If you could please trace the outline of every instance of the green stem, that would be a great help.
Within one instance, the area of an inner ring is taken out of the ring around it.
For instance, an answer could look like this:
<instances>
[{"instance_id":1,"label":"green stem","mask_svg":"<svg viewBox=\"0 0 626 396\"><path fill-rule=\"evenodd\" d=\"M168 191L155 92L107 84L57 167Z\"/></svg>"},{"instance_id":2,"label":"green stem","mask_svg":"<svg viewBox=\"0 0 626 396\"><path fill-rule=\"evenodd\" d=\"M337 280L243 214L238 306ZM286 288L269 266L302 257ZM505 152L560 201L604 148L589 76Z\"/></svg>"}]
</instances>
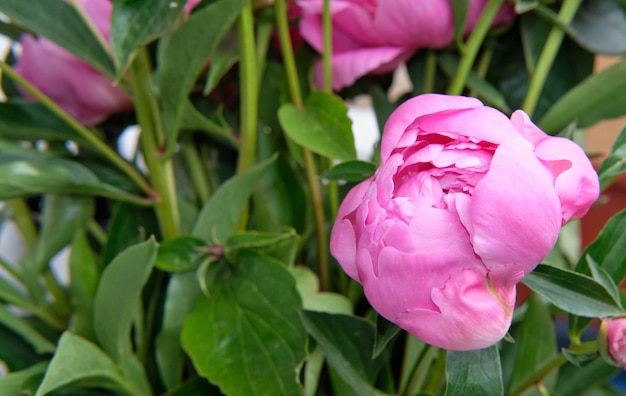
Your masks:
<instances>
[{"instance_id":1,"label":"green stem","mask_svg":"<svg viewBox=\"0 0 626 396\"><path fill-rule=\"evenodd\" d=\"M106 232L96 221L92 219L89 223L88 226L88 230L90 234L94 237L98 244L102 246L106 244L108 237Z\"/></svg>"},{"instance_id":2,"label":"green stem","mask_svg":"<svg viewBox=\"0 0 626 396\"><path fill-rule=\"evenodd\" d=\"M317 174L315 162L312 152L307 147L302 147L307 180L310 190L314 215L314 219L316 234L316 239L318 254L318 273L321 291L327 290L328 286L328 245L326 239L325 218L322 189ZM297 108L303 108L303 102L297 75L295 60L288 29L287 13L285 0L276 0L275 3L277 27L284 60L284 65L291 97L294 104Z\"/></svg>"},{"instance_id":3,"label":"green stem","mask_svg":"<svg viewBox=\"0 0 626 396\"><path fill-rule=\"evenodd\" d=\"M425 348L406 388L402 394L404 396L410 396L416 394L422 387L430 370L429 369L433 361L439 353L438 348L427 344Z\"/></svg>"},{"instance_id":4,"label":"green stem","mask_svg":"<svg viewBox=\"0 0 626 396\"><path fill-rule=\"evenodd\" d=\"M560 48L565 32L560 26L553 26L547 38L540 55L537 65L531 78L530 84L524 101L521 108L531 117L535 110L541 93L545 84L546 80L555 58ZM559 19L563 24L568 25L575 15L582 1L583 0L565 0L559 12Z\"/></svg>"},{"instance_id":5,"label":"green stem","mask_svg":"<svg viewBox=\"0 0 626 396\"><path fill-rule=\"evenodd\" d=\"M93 148L99 152L129 177L143 192L149 196L153 194L153 190L136 168L126 161L121 156L105 143L61 108L57 104L14 71L9 65L4 62L0 62L0 70L7 76L57 116L65 122L83 139Z\"/></svg>"},{"instance_id":6,"label":"green stem","mask_svg":"<svg viewBox=\"0 0 626 396\"><path fill-rule=\"evenodd\" d=\"M188 167L193 184L200 204L205 203L209 198L211 194L211 190L203 169L200 157L196 149L193 139L188 134L182 135L182 152Z\"/></svg>"},{"instance_id":7,"label":"green stem","mask_svg":"<svg viewBox=\"0 0 626 396\"><path fill-rule=\"evenodd\" d=\"M479 50L496 15L505 0L489 0L486 5L474 29L466 43L465 50L463 54L457 71L448 89L448 94L453 95L458 95L462 93L468 76Z\"/></svg>"},{"instance_id":8,"label":"green stem","mask_svg":"<svg viewBox=\"0 0 626 396\"><path fill-rule=\"evenodd\" d=\"M322 23L323 33L323 52L322 56L323 70L323 90L330 93L332 90L332 38L332 16L330 8L330 0L324 0L323 7Z\"/></svg>"},{"instance_id":9,"label":"green stem","mask_svg":"<svg viewBox=\"0 0 626 396\"><path fill-rule=\"evenodd\" d=\"M35 244L37 239L37 230L32 218L30 210L23 199L16 198L6 201L13 215L12 217L16 224L28 248L32 248Z\"/></svg>"},{"instance_id":10,"label":"green stem","mask_svg":"<svg viewBox=\"0 0 626 396\"><path fill-rule=\"evenodd\" d=\"M510 393L513 396L522 394L537 383L541 381L553 371L557 369L568 361L563 352L554 357L540 368L538 371ZM598 351L598 346L597 341L588 341L577 345L572 346L568 349L573 353L590 354Z\"/></svg>"},{"instance_id":11,"label":"green stem","mask_svg":"<svg viewBox=\"0 0 626 396\"><path fill-rule=\"evenodd\" d=\"M258 90L257 65L255 45L254 23L253 10L251 2L244 7L239 18L238 25L240 52L241 109L240 146L237 167L237 175L254 166L256 155L257 126L258 106Z\"/></svg>"},{"instance_id":12,"label":"green stem","mask_svg":"<svg viewBox=\"0 0 626 396\"><path fill-rule=\"evenodd\" d=\"M12 276L12 277L21 282L23 282L21 275L19 274L15 268L4 259L0 256L0 268L1 268Z\"/></svg>"},{"instance_id":13,"label":"green stem","mask_svg":"<svg viewBox=\"0 0 626 396\"><path fill-rule=\"evenodd\" d=\"M59 316L64 317L69 316L70 310L70 305L66 293L64 289L58 282L58 281L50 269L46 269L43 273L43 279L46 285L46 290L52 295L54 302L51 307L57 312Z\"/></svg>"},{"instance_id":14,"label":"green stem","mask_svg":"<svg viewBox=\"0 0 626 396\"><path fill-rule=\"evenodd\" d=\"M426 384L424 388L424 391L429 394L436 394L442 383L443 379L445 375L446 363L446 351L442 349L439 349L439 353L434 363L433 367L431 371L431 375Z\"/></svg>"},{"instance_id":15,"label":"green stem","mask_svg":"<svg viewBox=\"0 0 626 396\"><path fill-rule=\"evenodd\" d=\"M435 80L437 68L437 59L435 51L431 50L428 50L426 55L425 66L424 80L423 89L424 93L434 92Z\"/></svg>"},{"instance_id":16,"label":"green stem","mask_svg":"<svg viewBox=\"0 0 626 396\"><path fill-rule=\"evenodd\" d=\"M141 130L140 136L143 155L149 172L150 181L156 191L158 198L154 206L159 223L163 238L168 239L179 235L180 231L179 217L173 172L172 160L163 155L167 150L162 145L164 138L158 107L154 96L151 91L151 67L148 52L145 48L138 51L136 56L130 67L131 74L130 78L137 117Z\"/></svg>"}]
</instances>

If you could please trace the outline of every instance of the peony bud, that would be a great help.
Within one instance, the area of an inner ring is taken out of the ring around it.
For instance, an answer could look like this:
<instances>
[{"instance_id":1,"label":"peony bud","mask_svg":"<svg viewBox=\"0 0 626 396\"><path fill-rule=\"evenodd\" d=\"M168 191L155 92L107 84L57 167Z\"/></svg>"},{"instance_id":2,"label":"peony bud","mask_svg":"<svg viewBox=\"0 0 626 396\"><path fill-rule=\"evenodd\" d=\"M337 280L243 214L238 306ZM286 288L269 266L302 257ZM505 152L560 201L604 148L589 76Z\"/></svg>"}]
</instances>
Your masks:
<instances>
[{"instance_id":1,"label":"peony bud","mask_svg":"<svg viewBox=\"0 0 626 396\"><path fill-rule=\"evenodd\" d=\"M620 317L622 318L608 319L603 319L598 337L600 354L604 357L607 362L620 366L626 369L626 317Z\"/></svg>"},{"instance_id":2,"label":"peony bud","mask_svg":"<svg viewBox=\"0 0 626 396\"><path fill-rule=\"evenodd\" d=\"M555 245L561 226L573 216L582 217L599 194L598 177L583 150L570 140L546 135L533 124L525 113L517 111L510 118L472 98L429 94L416 97L402 104L387 120L381 144L381 164L374 176L354 187L342 202L331 236L331 251L348 275L363 285L365 294L371 305L383 316L427 343L450 350L467 350L488 347L499 341L509 328L515 301L515 284L536 267Z\"/></svg>"}]
</instances>

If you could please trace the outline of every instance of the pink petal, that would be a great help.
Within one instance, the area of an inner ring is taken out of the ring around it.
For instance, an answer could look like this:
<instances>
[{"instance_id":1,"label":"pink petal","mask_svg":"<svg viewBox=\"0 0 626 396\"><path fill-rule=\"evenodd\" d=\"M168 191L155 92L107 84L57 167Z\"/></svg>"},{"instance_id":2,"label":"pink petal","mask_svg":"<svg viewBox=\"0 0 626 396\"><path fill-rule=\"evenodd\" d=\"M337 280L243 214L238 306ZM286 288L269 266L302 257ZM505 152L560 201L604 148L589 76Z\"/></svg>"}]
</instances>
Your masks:
<instances>
[{"instance_id":1,"label":"pink petal","mask_svg":"<svg viewBox=\"0 0 626 396\"><path fill-rule=\"evenodd\" d=\"M381 145L381 161L385 161L397 145L408 126L412 124L415 119L424 115L454 109L476 108L484 106L481 102L474 98L458 96L451 96L435 94L424 94L410 99L401 104L390 116L385 125Z\"/></svg>"},{"instance_id":2,"label":"pink petal","mask_svg":"<svg viewBox=\"0 0 626 396\"><path fill-rule=\"evenodd\" d=\"M501 264L511 263L522 264L526 273L530 272L551 250L559 234L561 223L561 206L553 184L551 175L535 156L531 145L521 138L508 140L501 144L494 154L489 171L476 185L472 198L463 203L457 200L457 205L461 219L470 233L475 252L480 256L488 268Z\"/></svg>"},{"instance_id":3,"label":"pink petal","mask_svg":"<svg viewBox=\"0 0 626 396\"><path fill-rule=\"evenodd\" d=\"M486 271L482 268L472 268L453 271L444 287L432 291L432 300L438 309L413 308L401 313L394 320L398 325L426 343L448 350L470 350L484 348L493 345L503 338L511 323L515 290L514 283L507 288L500 288L497 299L489 288Z\"/></svg>"}]
</instances>

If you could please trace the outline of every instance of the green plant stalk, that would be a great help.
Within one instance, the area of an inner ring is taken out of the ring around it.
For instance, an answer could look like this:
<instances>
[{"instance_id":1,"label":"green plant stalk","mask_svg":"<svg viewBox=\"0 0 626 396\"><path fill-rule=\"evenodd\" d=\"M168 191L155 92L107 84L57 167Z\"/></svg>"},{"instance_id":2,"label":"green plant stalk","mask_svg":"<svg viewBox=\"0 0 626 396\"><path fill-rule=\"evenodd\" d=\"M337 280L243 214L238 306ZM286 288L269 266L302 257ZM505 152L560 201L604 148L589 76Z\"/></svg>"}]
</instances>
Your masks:
<instances>
[{"instance_id":1,"label":"green plant stalk","mask_svg":"<svg viewBox=\"0 0 626 396\"><path fill-rule=\"evenodd\" d=\"M437 59L435 51L431 50L427 50L425 66L424 81L423 89L424 93L429 93L434 91L436 73L437 69Z\"/></svg>"},{"instance_id":2,"label":"green plant stalk","mask_svg":"<svg viewBox=\"0 0 626 396\"><path fill-rule=\"evenodd\" d=\"M489 68L493 54L493 50L490 46L484 50L478 62L476 70L476 75L481 78L485 77ZM469 94L469 96L476 96L476 92L472 90Z\"/></svg>"},{"instance_id":3,"label":"green plant stalk","mask_svg":"<svg viewBox=\"0 0 626 396\"><path fill-rule=\"evenodd\" d=\"M237 166L237 174L244 172L254 165L256 157L257 123L258 115L258 90L257 65L255 44L254 21L252 5L250 1L243 9L238 20L238 27L240 51L241 109L240 144Z\"/></svg>"},{"instance_id":4,"label":"green plant stalk","mask_svg":"<svg viewBox=\"0 0 626 396\"><path fill-rule=\"evenodd\" d=\"M103 246L107 243L108 236L105 230L93 219L89 222L88 226L88 230L90 234L97 242L99 245Z\"/></svg>"},{"instance_id":5,"label":"green plant stalk","mask_svg":"<svg viewBox=\"0 0 626 396\"><path fill-rule=\"evenodd\" d=\"M436 394L443 380L445 375L446 363L446 351L442 349L439 349L439 353L437 357L431 370L431 375L424 387L424 391L429 394Z\"/></svg>"},{"instance_id":6,"label":"green plant stalk","mask_svg":"<svg viewBox=\"0 0 626 396\"><path fill-rule=\"evenodd\" d=\"M322 189L320 183L317 173L314 158L312 153L307 147L302 147L307 180L310 190L314 215L317 248L318 252L318 273L321 291L327 290L328 286L328 246L326 238L325 223L326 223L324 210ZM285 0L275 0L276 16L276 20L280 43L283 56L288 85L292 101L297 108L303 108L303 102L296 70L296 65L288 29L287 11Z\"/></svg>"},{"instance_id":7,"label":"green plant stalk","mask_svg":"<svg viewBox=\"0 0 626 396\"><path fill-rule=\"evenodd\" d=\"M51 308L57 312L59 317L68 317L70 313L70 304L65 291L49 268L46 268L43 273L43 279L46 285L47 290L52 296L55 304L51 304Z\"/></svg>"},{"instance_id":8,"label":"green plant stalk","mask_svg":"<svg viewBox=\"0 0 626 396\"><path fill-rule=\"evenodd\" d=\"M426 346L412 375L405 390L402 393L403 396L410 396L416 394L422 387L429 373L429 368L439 353L439 349L431 345L426 345Z\"/></svg>"},{"instance_id":9,"label":"green plant stalk","mask_svg":"<svg viewBox=\"0 0 626 396\"><path fill-rule=\"evenodd\" d=\"M48 97L15 72L6 62L0 62L0 69L3 73L26 91L57 116L65 122L93 148L106 158L125 174L147 195L152 196L153 190L136 168L124 159L116 152L87 128L80 123L61 108Z\"/></svg>"},{"instance_id":10,"label":"green plant stalk","mask_svg":"<svg viewBox=\"0 0 626 396\"><path fill-rule=\"evenodd\" d=\"M163 238L168 239L178 236L180 232L180 224L173 172L173 166L171 158L167 158L162 154L167 151L165 147L159 145L159 142L164 142L164 136L162 132L158 107L151 91L151 67L147 51L144 47L138 51L136 56L130 66L130 78L137 117L141 131L140 138L142 150L149 173L150 180L156 191L157 199L154 206Z\"/></svg>"},{"instance_id":11,"label":"green plant stalk","mask_svg":"<svg viewBox=\"0 0 626 396\"><path fill-rule=\"evenodd\" d=\"M35 245L37 237L37 231L35 225L32 220L30 211L24 199L17 198L6 201L13 215L12 218L15 222L24 240L27 247L31 248Z\"/></svg>"},{"instance_id":12,"label":"green plant stalk","mask_svg":"<svg viewBox=\"0 0 626 396\"><path fill-rule=\"evenodd\" d=\"M533 74L530 83L526 96L522 105L522 109L531 117L535 111L538 101L555 58L560 48L565 32L560 26L553 26L542 49L540 56ZM582 1L583 0L565 0L563 3L559 12L559 20L565 25L569 25L576 13Z\"/></svg>"},{"instance_id":13,"label":"green plant stalk","mask_svg":"<svg viewBox=\"0 0 626 396\"><path fill-rule=\"evenodd\" d=\"M505 0L489 0L486 5L473 31L468 39L460 62L456 73L448 89L448 94L453 95L460 95L464 89L466 81L479 50L494 19Z\"/></svg>"},{"instance_id":14,"label":"green plant stalk","mask_svg":"<svg viewBox=\"0 0 626 396\"><path fill-rule=\"evenodd\" d=\"M21 275L20 275L12 265L7 262L4 258L0 257L0 268L5 271L18 281L23 282Z\"/></svg>"},{"instance_id":15,"label":"green plant stalk","mask_svg":"<svg viewBox=\"0 0 626 396\"><path fill-rule=\"evenodd\" d=\"M330 0L324 0L323 7L322 21L323 35L323 52L322 56L323 70L323 90L327 92L332 92L332 53L333 49L332 44L332 16L330 6Z\"/></svg>"},{"instance_id":16,"label":"green plant stalk","mask_svg":"<svg viewBox=\"0 0 626 396\"><path fill-rule=\"evenodd\" d=\"M510 392L510 395L521 395L537 383L541 381L553 371L557 369L568 361L563 353L560 353L545 364L533 375L515 389ZM572 352L583 353L592 353L598 351L598 346L597 341L587 341L569 348Z\"/></svg>"},{"instance_id":17,"label":"green plant stalk","mask_svg":"<svg viewBox=\"0 0 626 396\"><path fill-rule=\"evenodd\" d=\"M190 173L191 179L199 201L202 204L208 200L211 194L211 190L202 167L201 161L193 140L189 135L185 134L181 138L182 151Z\"/></svg>"}]
</instances>

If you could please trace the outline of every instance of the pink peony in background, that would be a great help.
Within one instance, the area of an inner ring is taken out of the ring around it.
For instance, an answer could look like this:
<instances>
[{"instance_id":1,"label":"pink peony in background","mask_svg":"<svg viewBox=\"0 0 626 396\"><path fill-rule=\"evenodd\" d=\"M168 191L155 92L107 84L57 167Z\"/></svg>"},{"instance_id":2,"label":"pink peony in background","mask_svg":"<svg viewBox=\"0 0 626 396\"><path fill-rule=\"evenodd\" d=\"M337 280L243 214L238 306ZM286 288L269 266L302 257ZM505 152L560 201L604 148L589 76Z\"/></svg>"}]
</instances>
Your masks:
<instances>
[{"instance_id":1,"label":"pink peony in background","mask_svg":"<svg viewBox=\"0 0 626 396\"><path fill-rule=\"evenodd\" d=\"M87 63L51 41L41 37L37 38L30 35L24 35L21 40L21 53L15 65L15 71L50 98L58 105L84 125L91 126L99 123L115 113L131 109L133 105L131 98L114 84L109 78ZM78 5L84 10L106 41L110 42L111 17L113 6L109 0L77 0ZM186 13L190 12L193 7L198 4L201 0L190 0L186 6Z\"/></svg>"},{"instance_id":2,"label":"pink peony in background","mask_svg":"<svg viewBox=\"0 0 626 396\"><path fill-rule=\"evenodd\" d=\"M604 319L602 325L604 331L601 333L606 335L606 339L602 343L606 342L606 348L610 359L616 364L626 369L626 320L625 316L620 318L610 319Z\"/></svg>"},{"instance_id":3,"label":"pink peony in background","mask_svg":"<svg viewBox=\"0 0 626 396\"><path fill-rule=\"evenodd\" d=\"M510 118L472 98L429 94L412 98L401 105L390 117L385 125L381 148L381 164L375 175L352 189L341 205L331 236L331 251L348 275L362 284L368 301L383 316L427 343L449 350L470 350L491 346L501 339L509 328L515 301L515 284L531 271L551 250L557 239L561 226L572 217L583 216L599 194L598 177L583 150L570 140L546 135L533 124L525 113L517 110Z\"/></svg>"},{"instance_id":4,"label":"pink peony in background","mask_svg":"<svg viewBox=\"0 0 626 396\"><path fill-rule=\"evenodd\" d=\"M332 69L333 81L333 89L337 90L350 85L366 74L391 72L401 63L405 61L421 48L442 48L451 44L454 39L453 9L450 0L331 0L333 39ZM323 52L323 39L322 24L323 0L297 0L297 4L302 8L301 33L305 40L318 52ZM486 0L470 0L469 5L465 33L468 34L473 29L486 3ZM507 4L496 17L494 24L499 24L511 21L514 17L513 4ZM317 80L321 82L321 65L317 64L316 71Z\"/></svg>"}]
</instances>

